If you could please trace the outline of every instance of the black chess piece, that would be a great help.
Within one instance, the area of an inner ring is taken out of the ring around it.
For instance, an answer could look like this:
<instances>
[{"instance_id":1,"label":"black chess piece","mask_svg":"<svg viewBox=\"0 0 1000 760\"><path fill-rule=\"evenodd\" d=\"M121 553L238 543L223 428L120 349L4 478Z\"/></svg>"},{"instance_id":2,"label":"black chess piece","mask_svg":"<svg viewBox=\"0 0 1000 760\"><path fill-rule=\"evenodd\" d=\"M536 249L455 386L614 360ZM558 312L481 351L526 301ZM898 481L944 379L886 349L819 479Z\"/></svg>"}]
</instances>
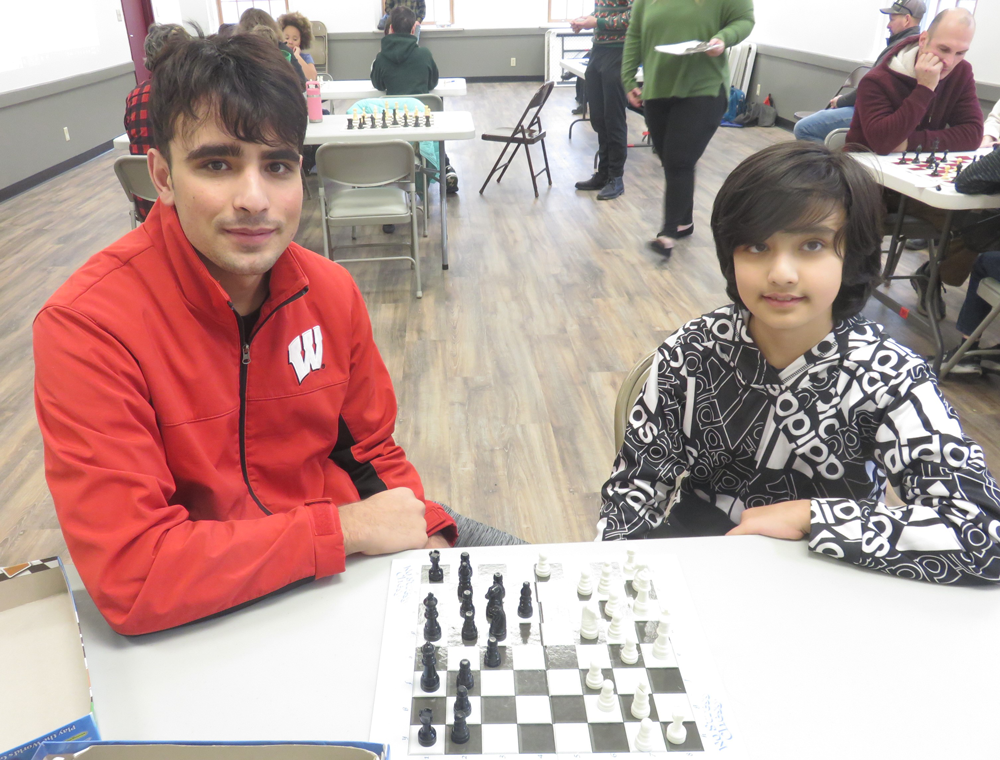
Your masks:
<instances>
[{"instance_id":1,"label":"black chess piece","mask_svg":"<svg viewBox=\"0 0 1000 760\"><path fill-rule=\"evenodd\" d=\"M432 709L426 708L417 713L421 724L421 728L418 733L418 741L421 746L426 747L433 746L436 742L436 730L431 726L432 718Z\"/></svg>"},{"instance_id":2,"label":"black chess piece","mask_svg":"<svg viewBox=\"0 0 1000 760\"><path fill-rule=\"evenodd\" d=\"M461 553L461 559L458 571L459 582L457 591L459 600L463 600L463 591L467 589L471 591L472 587L471 579L473 572L468 552Z\"/></svg>"},{"instance_id":3,"label":"black chess piece","mask_svg":"<svg viewBox=\"0 0 1000 760\"><path fill-rule=\"evenodd\" d=\"M498 603L494 611L493 617L491 619L490 632L490 637L494 638L498 641L503 641L506 637L507 630L506 621L506 616L502 604Z\"/></svg>"},{"instance_id":4,"label":"black chess piece","mask_svg":"<svg viewBox=\"0 0 1000 760\"><path fill-rule=\"evenodd\" d=\"M468 691L474 688L474 679L471 667L471 663L467 658L460 661L458 674L457 675L457 685L463 687Z\"/></svg>"},{"instance_id":5,"label":"black chess piece","mask_svg":"<svg viewBox=\"0 0 1000 760\"><path fill-rule=\"evenodd\" d=\"M370 116L371 123L370 124L371 128L376 128L376 117L374 113L373 112Z\"/></svg>"},{"instance_id":6,"label":"black chess piece","mask_svg":"<svg viewBox=\"0 0 1000 760\"><path fill-rule=\"evenodd\" d=\"M460 715L456 715L452 729L451 736L452 742L456 744L466 744L470 739L470 734L466 718Z\"/></svg>"},{"instance_id":7,"label":"black chess piece","mask_svg":"<svg viewBox=\"0 0 1000 760\"><path fill-rule=\"evenodd\" d=\"M469 611L474 612L475 609L472 600L472 593L471 589L465 589L462 593L462 603L460 609L460 614L464 616Z\"/></svg>"},{"instance_id":8,"label":"black chess piece","mask_svg":"<svg viewBox=\"0 0 1000 760\"><path fill-rule=\"evenodd\" d=\"M383 110L381 114L381 128L388 128L387 115L387 111Z\"/></svg>"},{"instance_id":9,"label":"black chess piece","mask_svg":"<svg viewBox=\"0 0 1000 760\"><path fill-rule=\"evenodd\" d=\"M431 566L428 572L428 580L433 583L438 583L443 582L444 573L440 566L440 552L437 550L432 550L429 555Z\"/></svg>"},{"instance_id":10,"label":"black chess piece","mask_svg":"<svg viewBox=\"0 0 1000 760\"><path fill-rule=\"evenodd\" d=\"M392 125L395 127L399 126L398 111L398 102L393 110L393 114Z\"/></svg>"},{"instance_id":11,"label":"black chess piece","mask_svg":"<svg viewBox=\"0 0 1000 760\"><path fill-rule=\"evenodd\" d=\"M427 596L434 603L428 604L425 599L425 610L424 614L426 621L423 632L424 638L429 642L437 641L441 638L442 632L441 626L438 622L438 612L436 608L436 601L431 593Z\"/></svg>"},{"instance_id":12,"label":"black chess piece","mask_svg":"<svg viewBox=\"0 0 1000 760\"><path fill-rule=\"evenodd\" d=\"M347 129L350 130L354 129L354 125L352 116L348 114L347 121Z\"/></svg>"},{"instance_id":13,"label":"black chess piece","mask_svg":"<svg viewBox=\"0 0 1000 760\"><path fill-rule=\"evenodd\" d=\"M367 121L365 114L361 113L363 114L359 114L358 119L357 127L360 131L360 129L365 129Z\"/></svg>"},{"instance_id":14,"label":"black chess piece","mask_svg":"<svg viewBox=\"0 0 1000 760\"><path fill-rule=\"evenodd\" d=\"M499 587L501 591L501 599L505 598L505 591L503 581L503 575L499 572L495 572L493 578L493 585Z\"/></svg>"},{"instance_id":15,"label":"black chess piece","mask_svg":"<svg viewBox=\"0 0 1000 760\"><path fill-rule=\"evenodd\" d=\"M424 126L430 128L432 125L430 112L425 112L425 121ZM994 145L994 149L998 146Z\"/></svg>"},{"instance_id":16,"label":"black chess piece","mask_svg":"<svg viewBox=\"0 0 1000 760\"><path fill-rule=\"evenodd\" d=\"M436 670L436 664L437 660L435 647L432 643L426 642L422 647L422 661L424 668L420 683L422 690L426 692L434 692L439 688L440 682L440 678Z\"/></svg>"},{"instance_id":17,"label":"black chess piece","mask_svg":"<svg viewBox=\"0 0 1000 760\"><path fill-rule=\"evenodd\" d=\"M496 610L502 604L503 592L503 587L495 584L487 591L486 597L488 601L485 613L488 620L492 620Z\"/></svg>"},{"instance_id":18,"label":"black chess piece","mask_svg":"<svg viewBox=\"0 0 1000 760\"><path fill-rule=\"evenodd\" d=\"M494 636L489 636L485 659L485 664L487 667L494 668L499 667L502 662L502 657L499 650L498 641Z\"/></svg>"},{"instance_id":19,"label":"black chess piece","mask_svg":"<svg viewBox=\"0 0 1000 760\"><path fill-rule=\"evenodd\" d=\"M471 714L471 704L468 695L468 691L466 687L459 685L457 688L457 696L454 705L454 713L456 717L460 715L464 718L468 718Z\"/></svg>"},{"instance_id":20,"label":"black chess piece","mask_svg":"<svg viewBox=\"0 0 1000 760\"><path fill-rule=\"evenodd\" d=\"M461 635L463 641L469 642L474 641L478 638L478 631L474 619L474 611L470 610L464 613L465 620L463 624Z\"/></svg>"},{"instance_id":21,"label":"black chess piece","mask_svg":"<svg viewBox=\"0 0 1000 760\"><path fill-rule=\"evenodd\" d=\"M913 163L916 164L920 163L920 154L923 148L923 145L918 145L914 153Z\"/></svg>"},{"instance_id":22,"label":"black chess piece","mask_svg":"<svg viewBox=\"0 0 1000 760\"><path fill-rule=\"evenodd\" d=\"M517 612L518 616L522 618L530 618L533 614L531 586L529 582L524 582L521 591L520 600Z\"/></svg>"},{"instance_id":23,"label":"black chess piece","mask_svg":"<svg viewBox=\"0 0 1000 760\"><path fill-rule=\"evenodd\" d=\"M910 162L907 158L907 150L906 152L905 149L900 158L897 162L897 164L906 164Z\"/></svg>"}]
</instances>

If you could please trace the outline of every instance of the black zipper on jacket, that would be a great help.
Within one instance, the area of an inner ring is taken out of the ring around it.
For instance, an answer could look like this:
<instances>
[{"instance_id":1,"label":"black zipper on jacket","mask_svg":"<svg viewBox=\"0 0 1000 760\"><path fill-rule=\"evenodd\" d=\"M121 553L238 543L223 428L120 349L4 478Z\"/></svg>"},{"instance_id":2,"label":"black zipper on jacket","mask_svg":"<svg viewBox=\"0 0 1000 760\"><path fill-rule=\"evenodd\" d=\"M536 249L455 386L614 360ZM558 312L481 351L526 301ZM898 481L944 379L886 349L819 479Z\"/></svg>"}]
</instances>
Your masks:
<instances>
[{"instance_id":1,"label":"black zipper on jacket","mask_svg":"<svg viewBox=\"0 0 1000 760\"><path fill-rule=\"evenodd\" d=\"M261 510L268 515L273 514L263 504L254 492L249 480L246 452L245 434L246 424L246 401L248 370L248 366L250 362L250 345L254 337L262 326L280 309L308 293L308 287L306 287L277 306L265 320L256 325L249 337L244 335L244 328L241 316L235 310L231 301L229 305L237 319L241 351L240 381L239 442L242 475L246 486L251 497Z\"/></svg>"}]
</instances>

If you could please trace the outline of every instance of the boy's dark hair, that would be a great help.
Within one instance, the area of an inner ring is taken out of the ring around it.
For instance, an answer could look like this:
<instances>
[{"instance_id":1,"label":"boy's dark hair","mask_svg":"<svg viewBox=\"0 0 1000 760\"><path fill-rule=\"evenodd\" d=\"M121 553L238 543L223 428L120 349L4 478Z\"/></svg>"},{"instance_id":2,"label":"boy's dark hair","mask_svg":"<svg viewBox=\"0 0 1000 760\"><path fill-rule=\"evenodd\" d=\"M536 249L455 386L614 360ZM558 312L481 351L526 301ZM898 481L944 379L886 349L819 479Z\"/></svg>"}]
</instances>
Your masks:
<instances>
[{"instance_id":1,"label":"boy's dark hair","mask_svg":"<svg viewBox=\"0 0 1000 760\"><path fill-rule=\"evenodd\" d=\"M154 143L170 162L169 143L175 136L179 118L196 125L206 118L217 118L222 128L237 140L273 146L292 145L301 153L308 121L307 109L298 79L280 51L258 35L239 34L229 38L197 38L173 41L162 51L153 75L149 109L149 117Z\"/></svg>"},{"instance_id":2,"label":"boy's dark hair","mask_svg":"<svg viewBox=\"0 0 1000 760\"><path fill-rule=\"evenodd\" d=\"M267 12L257 8L252 7L243 12L237 26L237 34L243 34L252 32L254 28L261 25L269 27L278 35L279 39L283 39L282 30L274 19Z\"/></svg>"},{"instance_id":3,"label":"boy's dark hair","mask_svg":"<svg viewBox=\"0 0 1000 760\"><path fill-rule=\"evenodd\" d=\"M389 18L389 26L391 26L393 34L403 34L408 35L412 33L413 26L416 22L416 17L414 13L410 8L403 6L397 6L392 9Z\"/></svg>"},{"instance_id":4,"label":"boy's dark hair","mask_svg":"<svg viewBox=\"0 0 1000 760\"><path fill-rule=\"evenodd\" d=\"M880 188L861 165L845 153L829 151L825 146L812 142L791 141L773 145L747 158L726 179L716 197L711 222L720 267L727 283L726 292L735 303L745 308L737 290L733 253L740 246L761 243L777 232L811 225L842 209L846 220L835 238L836 247L843 260L842 285L831 310L835 323L859 313L880 281L884 210Z\"/></svg>"},{"instance_id":5,"label":"boy's dark hair","mask_svg":"<svg viewBox=\"0 0 1000 760\"><path fill-rule=\"evenodd\" d=\"M277 22L282 31L289 26L295 27L299 31L300 37L300 46L301 50L306 50L310 47L313 37L311 22L300 12L289 12L278 17Z\"/></svg>"}]
</instances>

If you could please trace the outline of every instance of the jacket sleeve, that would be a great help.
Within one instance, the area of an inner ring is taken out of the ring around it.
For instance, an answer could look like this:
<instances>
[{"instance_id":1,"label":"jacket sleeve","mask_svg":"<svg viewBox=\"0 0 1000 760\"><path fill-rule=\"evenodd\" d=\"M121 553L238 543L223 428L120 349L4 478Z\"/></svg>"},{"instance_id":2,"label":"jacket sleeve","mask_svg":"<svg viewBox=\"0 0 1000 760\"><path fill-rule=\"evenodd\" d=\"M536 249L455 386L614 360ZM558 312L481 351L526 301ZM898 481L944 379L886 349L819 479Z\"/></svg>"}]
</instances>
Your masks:
<instances>
[{"instance_id":1,"label":"jacket sleeve","mask_svg":"<svg viewBox=\"0 0 1000 760\"><path fill-rule=\"evenodd\" d=\"M729 0L724 10L723 26L715 36L723 41L727 48L734 46L748 37L755 25L755 21L752 0Z\"/></svg>"},{"instance_id":2,"label":"jacket sleeve","mask_svg":"<svg viewBox=\"0 0 1000 760\"><path fill-rule=\"evenodd\" d=\"M39 314L33 326L36 411L44 443L46 477L69 551L95 603L115 632L129 635L151 632L187 623L252 601L297 582L344 571L345 559L338 512L328 499L301 505L287 512L252 519L229 521L191 520L188 508L179 501L142 370L125 347L103 328L70 307L48 307Z\"/></svg>"},{"instance_id":3,"label":"jacket sleeve","mask_svg":"<svg viewBox=\"0 0 1000 760\"><path fill-rule=\"evenodd\" d=\"M1000 101L998 101L993 108L985 120L984 127L984 135L988 135L996 139L1000 139Z\"/></svg>"},{"instance_id":4,"label":"jacket sleeve","mask_svg":"<svg viewBox=\"0 0 1000 760\"><path fill-rule=\"evenodd\" d=\"M381 54L378 54L373 62L371 70L370 79L373 85L376 89L384 91L386 89L385 74L384 68L381 64Z\"/></svg>"},{"instance_id":5,"label":"jacket sleeve","mask_svg":"<svg viewBox=\"0 0 1000 760\"><path fill-rule=\"evenodd\" d=\"M630 14L630 20L624 42L621 70L621 75L624 89L626 93L639 86L636 80L638 69L642 63L642 42L641 37L643 12L645 0L634 0Z\"/></svg>"},{"instance_id":6,"label":"jacket sleeve","mask_svg":"<svg viewBox=\"0 0 1000 760\"><path fill-rule=\"evenodd\" d=\"M352 345L350 378L342 409L339 435L331 457L336 464L347 471L358 490L359 498L363 499L382 491L399 487L409 487L417 498L424 501L428 536L440 532L453 545L458 537L455 521L437 503L425 499L422 484L416 469L407 459L405 453L392 438L397 412L397 404L391 380L374 341L369 316L360 292L352 281L353 296L352 317Z\"/></svg>"},{"instance_id":7,"label":"jacket sleeve","mask_svg":"<svg viewBox=\"0 0 1000 760\"><path fill-rule=\"evenodd\" d=\"M920 145L940 150L972 150L978 148L982 142L984 123L982 111L976 92L975 82L970 71L959 95L949 115L947 128L937 130L927 130L915 131L909 138L908 147Z\"/></svg>"},{"instance_id":8,"label":"jacket sleeve","mask_svg":"<svg viewBox=\"0 0 1000 760\"><path fill-rule=\"evenodd\" d=\"M680 349L669 341L658 350L643 390L630 411L622 447L617 456L611 476L602 489L602 504L597 534L605 540L642 538L651 529L661 524L670 499L688 465L682 426L684 398L679 370L682 365Z\"/></svg>"},{"instance_id":9,"label":"jacket sleeve","mask_svg":"<svg viewBox=\"0 0 1000 760\"><path fill-rule=\"evenodd\" d=\"M884 409L877 429L875 458L906 506L891 507L877 500L812 499L812 523L809 545L812 550L894 575L944 583L966 584L1000 581L1000 489L986 467L983 449L963 433L957 416L941 394L927 367L922 365L905 378Z\"/></svg>"},{"instance_id":10,"label":"jacket sleeve","mask_svg":"<svg viewBox=\"0 0 1000 760\"><path fill-rule=\"evenodd\" d=\"M432 55L428 49L427 53L429 61L429 75L427 92L430 93L433 89L437 87L439 80L439 72Z\"/></svg>"},{"instance_id":11,"label":"jacket sleeve","mask_svg":"<svg viewBox=\"0 0 1000 760\"><path fill-rule=\"evenodd\" d=\"M417 23L422 23L426 15L426 5L425 0L416 0L412 8L416 17Z\"/></svg>"},{"instance_id":12,"label":"jacket sleeve","mask_svg":"<svg viewBox=\"0 0 1000 760\"><path fill-rule=\"evenodd\" d=\"M857 98L857 89L852 89L837 98L837 107L840 108L852 107L855 105Z\"/></svg>"},{"instance_id":13,"label":"jacket sleeve","mask_svg":"<svg viewBox=\"0 0 1000 760\"><path fill-rule=\"evenodd\" d=\"M912 135L930 107L935 93L923 85L917 85L898 108L894 108L878 76L865 76L859 83L857 90L856 115L859 119L866 144L877 154L887 155ZM918 143L910 140L913 149Z\"/></svg>"}]
</instances>

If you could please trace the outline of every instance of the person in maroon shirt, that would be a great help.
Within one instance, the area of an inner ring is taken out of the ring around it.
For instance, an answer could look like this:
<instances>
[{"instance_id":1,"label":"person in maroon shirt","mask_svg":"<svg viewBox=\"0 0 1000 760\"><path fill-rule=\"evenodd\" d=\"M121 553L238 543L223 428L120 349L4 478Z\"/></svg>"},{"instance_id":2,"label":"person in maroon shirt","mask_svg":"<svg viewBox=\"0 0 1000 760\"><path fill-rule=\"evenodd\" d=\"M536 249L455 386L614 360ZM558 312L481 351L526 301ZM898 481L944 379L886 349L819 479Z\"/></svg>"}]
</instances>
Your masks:
<instances>
[{"instance_id":1,"label":"person in maroon shirt","mask_svg":"<svg viewBox=\"0 0 1000 760\"><path fill-rule=\"evenodd\" d=\"M148 79L132 90L127 97L124 124L129 140L129 150L131 155L145 155L154 146L148 122L148 105L151 89L151 83ZM178 24L150 24L144 46L144 65L151 73L155 67L158 55L168 42L177 35L188 37L188 33ZM154 202L136 198L138 220L144 221Z\"/></svg>"},{"instance_id":2,"label":"person in maroon shirt","mask_svg":"<svg viewBox=\"0 0 1000 760\"><path fill-rule=\"evenodd\" d=\"M879 154L918 150L969 150L979 148L983 134L983 115L977 96L972 67L965 59L975 32L975 19L966 9L949 9L937 15L928 29L917 38L903 41L858 83L855 111L846 143L864 146Z\"/></svg>"}]
</instances>

